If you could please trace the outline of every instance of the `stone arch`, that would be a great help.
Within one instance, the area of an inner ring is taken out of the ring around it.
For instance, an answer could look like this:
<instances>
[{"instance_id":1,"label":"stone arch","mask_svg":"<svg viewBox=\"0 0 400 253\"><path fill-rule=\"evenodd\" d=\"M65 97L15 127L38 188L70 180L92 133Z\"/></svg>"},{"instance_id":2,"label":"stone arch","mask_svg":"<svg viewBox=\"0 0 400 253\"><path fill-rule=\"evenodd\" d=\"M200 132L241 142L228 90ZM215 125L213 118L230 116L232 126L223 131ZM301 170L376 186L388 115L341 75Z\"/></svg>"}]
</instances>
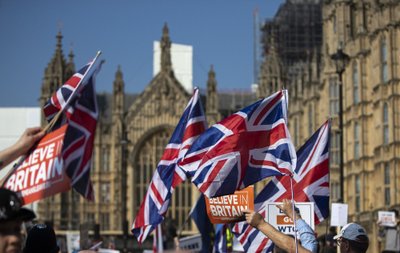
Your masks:
<instances>
[{"instance_id":1,"label":"stone arch","mask_svg":"<svg viewBox=\"0 0 400 253\"><path fill-rule=\"evenodd\" d=\"M135 217L147 191L148 187L158 163L173 132L173 126L167 124L163 124L150 129L135 143L134 148L129 156L130 170L130 179L132 187L130 191L132 198L131 207L132 213ZM184 223L187 215L192 205L192 188L191 183L187 181L177 187L174 192L167 216L168 217L175 220L174 223L177 227ZM191 225L189 225L189 229L191 229Z\"/></svg>"}]
</instances>

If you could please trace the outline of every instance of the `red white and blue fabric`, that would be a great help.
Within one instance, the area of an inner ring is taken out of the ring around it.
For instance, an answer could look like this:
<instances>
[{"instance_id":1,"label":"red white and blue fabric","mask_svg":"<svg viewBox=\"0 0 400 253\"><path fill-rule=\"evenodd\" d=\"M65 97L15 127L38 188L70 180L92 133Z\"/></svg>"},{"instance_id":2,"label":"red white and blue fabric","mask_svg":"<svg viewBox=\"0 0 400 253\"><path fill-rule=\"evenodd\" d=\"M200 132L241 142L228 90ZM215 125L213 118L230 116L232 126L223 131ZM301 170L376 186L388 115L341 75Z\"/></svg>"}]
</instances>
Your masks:
<instances>
[{"instance_id":1,"label":"red white and blue fabric","mask_svg":"<svg viewBox=\"0 0 400 253\"><path fill-rule=\"evenodd\" d=\"M229 229L227 224L217 224L215 230L215 235L214 244L213 253L224 253L228 252L227 241L227 229Z\"/></svg>"},{"instance_id":2,"label":"red white and blue fabric","mask_svg":"<svg viewBox=\"0 0 400 253\"><path fill-rule=\"evenodd\" d=\"M52 96L45 104L43 108L44 114L49 123L53 118L60 110L65 110L68 119L73 112L74 108L70 105L69 101L73 98L76 89L88 72L91 66L94 62L92 61L84 66L63 84Z\"/></svg>"},{"instance_id":3,"label":"red white and blue fabric","mask_svg":"<svg viewBox=\"0 0 400 253\"><path fill-rule=\"evenodd\" d=\"M99 70L101 65L88 77L87 82L81 84L82 88L76 93L76 97L70 102L68 106L73 109L73 113L69 115L68 126L64 138L62 153L63 160L66 173L71 180L72 187L83 196L89 200L94 200L93 187L90 178L90 173L94 140L98 116L98 110L95 87L95 77Z\"/></svg>"},{"instance_id":4,"label":"red white and blue fabric","mask_svg":"<svg viewBox=\"0 0 400 253\"><path fill-rule=\"evenodd\" d=\"M177 164L193 143L205 130L207 126L206 120L200 97L199 90L195 88L194 93L185 110L169 142L166 147L161 159L154 173L146 194L142 202L138 213L132 227L132 233L136 236L139 243L142 243L150 232L154 230L155 226L161 223L167 210L174 190L176 186L186 179L186 175L177 165Z\"/></svg>"},{"instance_id":5,"label":"red white and blue fabric","mask_svg":"<svg viewBox=\"0 0 400 253\"><path fill-rule=\"evenodd\" d=\"M286 123L287 119L287 91L280 91L255 103L230 116L209 128L205 133L200 136L179 164L186 173L193 175L192 182L198 187L200 191L208 197L214 197L233 193L235 190L242 189L267 177L285 174L291 174L296 163L296 155Z\"/></svg>"},{"instance_id":6,"label":"red white and blue fabric","mask_svg":"<svg viewBox=\"0 0 400 253\"><path fill-rule=\"evenodd\" d=\"M297 152L297 166L293 176L294 200L300 202L314 202L315 224L318 224L328 217L329 213L329 150L330 128L330 122L326 121ZM291 199L290 177L286 176L274 177L258 195L255 200L255 210L260 213L263 217L266 217L266 202L280 202L284 199ZM244 248L246 252L271 252L273 248L273 243L262 233L248 225L246 222L241 222L234 225L233 232Z\"/></svg>"}]
</instances>

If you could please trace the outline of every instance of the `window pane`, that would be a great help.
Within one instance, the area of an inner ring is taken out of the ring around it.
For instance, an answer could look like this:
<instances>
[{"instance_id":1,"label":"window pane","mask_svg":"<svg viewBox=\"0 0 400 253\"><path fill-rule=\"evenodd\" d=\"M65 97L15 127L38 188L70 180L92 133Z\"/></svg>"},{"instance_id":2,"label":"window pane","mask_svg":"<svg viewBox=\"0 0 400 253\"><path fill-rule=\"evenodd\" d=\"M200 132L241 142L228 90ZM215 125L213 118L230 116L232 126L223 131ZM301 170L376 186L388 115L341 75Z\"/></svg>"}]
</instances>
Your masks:
<instances>
[{"instance_id":1,"label":"window pane","mask_svg":"<svg viewBox=\"0 0 400 253\"><path fill-rule=\"evenodd\" d=\"M353 81L353 100L354 104L358 104L359 102L359 91L358 74L358 68L357 63L356 61L353 65L353 73L352 77Z\"/></svg>"},{"instance_id":2,"label":"window pane","mask_svg":"<svg viewBox=\"0 0 400 253\"><path fill-rule=\"evenodd\" d=\"M390 189L391 188L387 187L385 189L385 205L390 205Z\"/></svg>"},{"instance_id":3,"label":"window pane","mask_svg":"<svg viewBox=\"0 0 400 253\"><path fill-rule=\"evenodd\" d=\"M384 144L388 144L389 142L389 130L388 113L388 106L386 102L383 106L383 140Z\"/></svg>"}]
</instances>

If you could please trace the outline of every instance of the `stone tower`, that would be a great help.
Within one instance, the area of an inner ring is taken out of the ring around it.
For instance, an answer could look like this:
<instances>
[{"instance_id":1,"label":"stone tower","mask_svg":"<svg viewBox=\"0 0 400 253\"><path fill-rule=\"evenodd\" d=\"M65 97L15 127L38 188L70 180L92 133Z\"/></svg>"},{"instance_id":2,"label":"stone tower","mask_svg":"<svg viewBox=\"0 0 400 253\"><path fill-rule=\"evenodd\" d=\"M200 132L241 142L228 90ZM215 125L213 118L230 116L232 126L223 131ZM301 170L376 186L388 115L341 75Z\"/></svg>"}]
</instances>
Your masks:
<instances>
[{"instance_id":1,"label":"stone tower","mask_svg":"<svg viewBox=\"0 0 400 253\"><path fill-rule=\"evenodd\" d=\"M213 67L212 64L208 73L207 88L206 109L207 119L209 126L219 121L220 120L220 116L218 111L219 101L218 102L217 86L216 75Z\"/></svg>"},{"instance_id":2,"label":"stone tower","mask_svg":"<svg viewBox=\"0 0 400 253\"><path fill-rule=\"evenodd\" d=\"M42 85L41 91L41 95L39 99L40 105L42 107L55 91L75 72L75 66L73 60L74 55L71 49L68 62L66 60L63 53L62 46L62 35L60 31L56 36L57 40L56 49L52 58L45 70ZM41 122L42 126L46 125L47 123L42 112Z\"/></svg>"}]
</instances>

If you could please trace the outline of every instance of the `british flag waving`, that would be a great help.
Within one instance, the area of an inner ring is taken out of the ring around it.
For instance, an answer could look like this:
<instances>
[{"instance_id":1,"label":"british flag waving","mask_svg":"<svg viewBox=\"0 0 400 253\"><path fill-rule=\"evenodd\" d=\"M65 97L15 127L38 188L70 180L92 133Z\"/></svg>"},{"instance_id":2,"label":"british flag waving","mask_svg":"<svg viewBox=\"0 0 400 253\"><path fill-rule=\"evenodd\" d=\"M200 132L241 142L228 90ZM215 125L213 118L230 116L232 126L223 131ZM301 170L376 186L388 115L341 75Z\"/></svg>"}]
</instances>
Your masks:
<instances>
[{"instance_id":1,"label":"british flag waving","mask_svg":"<svg viewBox=\"0 0 400 253\"><path fill-rule=\"evenodd\" d=\"M202 132L206 130L206 120L200 98L199 90L195 88L194 93L185 110L169 142L166 147L162 157L154 173L146 194L142 202L140 209L132 226L132 233L136 236L139 243L142 243L150 232L153 231L156 226L161 223L168 208L173 191L177 185L186 179L186 175L176 164L183 156Z\"/></svg>"},{"instance_id":2,"label":"british flag waving","mask_svg":"<svg viewBox=\"0 0 400 253\"><path fill-rule=\"evenodd\" d=\"M230 116L209 128L193 145L179 164L192 178L192 182L208 197L214 197L233 193L236 189L242 189L269 176L280 175L284 173L291 173L296 164L296 154L286 125L287 113L287 91L280 91L255 103Z\"/></svg>"},{"instance_id":3,"label":"british flag waving","mask_svg":"<svg viewBox=\"0 0 400 253\"><path fill-rule=\"evenodd\" d=\"M73 112L74 108L70 103L74 96L74 95L78 93L77 88L80 87L80 84L88 73L92 65L94 64L95 60L93 60L85 65L77 72L64 83L52 96L45 104L43 108L44 114L49 123L60 110L65 110L67 118L69 118Z\"/></svg>"},{"instance_id":4,"label":"british flag waving","mask_svg":"<svg viewBox=\"0 0 400 253\"><path fill-rule=\"evenodd\" d=\"M294 196L294 200L300 202L311 202L315 203L314 213L315 217L315 223L318 224L328 217L329 213L329 153L330 121L326 121L297 152L297 166L293 176L294 182L293 186ZM270 181L266 186L258 195L255 200L255 210L265 217L266 202L279 202L285 199L291 199L290 177L277 177ZM245 222L239 222L234 227L233 232L247 252L270 252L273 248L273 243L264 234L253 228Z\"/></svg>"},{"instance_id":5,"label":"british flag waving","mask_svg":"<svg viewBox=\"0 0 400 253\"><path fill-rule=\"evenodd\" d=\"M44 106L43 110L47 120L50 121L59 113L63 116L61 121L57 122L58 126L66 123L68 126L64 137L62 150L63 166L66 173L71 180L71 184L76 191L89 200L94 200L94 196L92 184L90 178L90 171L94 140L97 122L98 114L95 86L95 77L100 70L103 60L92 72L88 73L100 54L99 51L94 59L83 67L76 73L54 93Z\"/></svg>"}]
</instances>

